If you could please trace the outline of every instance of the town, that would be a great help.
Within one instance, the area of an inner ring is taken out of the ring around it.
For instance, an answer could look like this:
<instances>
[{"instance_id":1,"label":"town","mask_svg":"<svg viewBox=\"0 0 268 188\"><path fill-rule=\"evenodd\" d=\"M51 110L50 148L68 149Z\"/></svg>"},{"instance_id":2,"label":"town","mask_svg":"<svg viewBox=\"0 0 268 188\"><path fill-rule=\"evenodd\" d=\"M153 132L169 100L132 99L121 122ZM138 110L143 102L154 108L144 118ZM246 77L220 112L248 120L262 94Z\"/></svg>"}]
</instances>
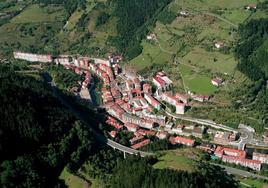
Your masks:
<instances>
[{"instance_id":1,"label":"town","mask_svg":"<svg viewBox=\"0 0 268 188\"><path fill-rule=\"evenodd\" d=\"M75 57L67 55L61 55L55 58L50 55L42 55L19 52L14 52L14 58L33 62L54 63L58 65L62 65L66 68L74 71L78 74L85 74L85 79L80 84L80 97L90 102L90 96L89 89L92 82L91 75L96 75L102 82L101 94L103 105L107 112L106 119L106 124L113 129L108 134L112 139L116 138L117 134L124 129L135 134L129 141L131 148L137 150L152 142L151 137L159 139L167 139L172 145L184 145L188 147L195 147L208 153L213 157L228 163L232 163L250 168L259 171L262 164L268 164L268 155L254 152L252 157L247 155L246 151L228 147L231 143L237 141L240 135L236 132L217 130L204 125L179 123L173 118L164 112L183 115L190 106L189 100L194 100L200 102L204 102L209 100L209 96L195 94L173 93L171 90L173 82L164 71L157 72L152 79L142 77L130 68L126 66L120 67L119 62L124 58L120 55L110 55L108 60L84 57ZM212 78L211 83L218 86L222 81L218 78ZM204 135L209 135L214 138L210 143L204 139ZM202 142L196 142L194 138L200 138ZM77 92L78 88L72 91Z\"/></svg>"}]
</instances>

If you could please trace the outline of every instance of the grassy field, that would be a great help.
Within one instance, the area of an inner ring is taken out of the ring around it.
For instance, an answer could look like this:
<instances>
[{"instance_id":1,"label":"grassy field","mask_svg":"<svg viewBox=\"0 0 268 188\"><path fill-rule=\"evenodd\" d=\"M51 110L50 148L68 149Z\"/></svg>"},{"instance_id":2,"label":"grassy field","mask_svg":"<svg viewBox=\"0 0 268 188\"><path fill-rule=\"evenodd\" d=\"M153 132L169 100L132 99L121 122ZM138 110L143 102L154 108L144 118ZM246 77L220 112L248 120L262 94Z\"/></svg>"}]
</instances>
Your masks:
<instances>
[{"instance_id":1,"label":"grassy field","mask_svg":"<svg viewBox=\"0 0 268 188\"><path fill-rule=\"evenodd\" d=\"M172 61L172 59L171 54L161 51L157 45L158 44L154 44L144 41L142 43L143 48L143 52L137 57L130 61L130 65L132 65L139 71L153 65L165 65L165 63L168 63Z\"/></svg>"},{"instance_id":2,"label":"grassy field","mask_svg":"<svg viewBox=\"0 0 268 188\"><path fill-rule=\"evenodd\" d=\"M182 170L191 172L195 171L195 162L194 160L198 158L196 151L187 149L178 149L176 150L172 150L166 151L161 154L163 154L159 159L159 160L153 167L157 169L169 168L178 170Z\"/></svg>"},{"instance_id":3,"label":"grassy field","mask_svg":"<svg viewBox=\"0 0 268 188\"><path fill-rule=\"evenodd\" d=\"M35 4L28 6L24 11L15 17L11 20L11 23L30 23L49 22L53 22L57 20L62 20L63 18L62 16L64 11L63 8L59 7L40 7L39 5Z\"/></svg>"},{"instance_id":4,"label":"grassy field","mask_svg":"<svg viewBox=\"0 0 268 188\"><path fill-rule=\"evenodd\" d=\"M249 186L253 187L256 188L264 188L268 186L268 184L264 183L260 180L248 178L244 179L240 178L238 178L238 181L240 181L240 186L241 188L245 188ZM248 186L246 186L247 184Z\"/></svg>"},{"instance_id":5,"label":"grassy field","mask_svg":"<svg viewBox=\"0 0 268 188\"><path fill-rule=\"evenodd\" d=\"M67 188L88 188L92 186L88 185L89 184L77 176L71 174L65 169L64 169L61 174L59 178L60 179L64 180L65 184L69 187Z\"/></svg>"}]
</instances>

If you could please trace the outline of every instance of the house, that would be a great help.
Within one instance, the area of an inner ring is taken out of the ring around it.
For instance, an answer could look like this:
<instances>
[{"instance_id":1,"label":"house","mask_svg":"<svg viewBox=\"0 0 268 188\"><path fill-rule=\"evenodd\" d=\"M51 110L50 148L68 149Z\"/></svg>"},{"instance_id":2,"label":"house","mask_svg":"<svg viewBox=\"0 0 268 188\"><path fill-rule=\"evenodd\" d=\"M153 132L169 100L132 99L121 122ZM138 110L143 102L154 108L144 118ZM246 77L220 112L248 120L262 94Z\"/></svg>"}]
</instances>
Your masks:
<instances>
[{"instance_id":1,"label":"house","mask_svg":"<svg viewBox=\"0 0 268 188\"><path fill-rule=\"evenodd\" d=\"M253 3L252 4L248 4L245 8L248 10L256 10L257 8L257 4Z\"/></svg>"},{"instance_id":2,"label":"house","mask_svg":"<svg viewBox=\"0 0 268 188\"><path fill-rule=\"evenodd\" d=\"M117 132L116 131L113 131L109 132L109 135L113 138L115 138L117 134Z\"/></svg>"},{"instance_id":3,"label":"house","mask_svg":"<svg viewBox=\"0 0 268 188\"><path fill-rule=\"evenodd\" d=\"M179 125L181 124L177 125L172 128L172 132L176 134L179 134L183 132L184 126L185 125Z\"/></svg>"},{"instance_id":4,"label":"house","mask_svg":"<svg viewBox=\"0 0 268 188\"><path fill-rule=\"evenodd\" d=\"M251 159L261 161L261 163L263 163L268 164L268 154L256 153L258 152L253 152L253 158Z\"/></svg>"},{"instance_id":5,"label":"house","mask_svg":"<svg viewBox=\"0 0 268 188\"><path fill-rule=\"evenodd\" d=\"M146 93L145 92L144 97L148 102L148 103L154 107L155 109L160 110L161 109L161 105L160 102L158 102L154 97L153 98L150 94Z\"/></svg>"},{"instance_id":6,"label":"house","mask_svg":"<svg viewBox=\"0 0 268 188\"><path fill-rule=\"evenodd\" d=\"M211 81L212 84L218 87L222 84L222 79L218 78L213 78Z\"/></svg>"},{"instance_id":7,"label":"house","mask_svg":"<svg viewBox=\"0 0 268 188\"><path fill-rule=\"evenodd\" d=\"M131 148L136 149L138 149L150 143L150 139L146 139L142 141L141 142L131 146Z\"/></svg>"},{"instance_id":8,"label":"house","mask_svg":"<svg viewBox=\"0 0 268 188\"><path fill-rule=\"evenodd\" d=\"M192 95L192 99L196 101L203 102L208 101L209 100L209 96L205 95L201 95L196 94Z\"/></svg>"},{"instance_id":9,"label":"house","mask_svg":"<svg viewBox=\"0 0 268 188\"><path fill-rule=\"evenodd\" d=\"M174 140L177 144L180 144L193 147L195 143L195 141L191 139L186 138L178 136L176 136Z\"/></svg>"},{"instance_id":10,"label":"house","mask_svg":"<svg viewBox=\"0 0 268 188\"><path fill-rule=\"evenodd\" d=\"M186 11L183 10L179 12L179 15L185 17L186 17L190 14Z\"/></svg>"},{"instance_id":11,"label":"house","mask_svg":"<svg viewBox=\"0 0 268 188\"><path fill-rule=\"evenodd\" d=\"M164 131L159 131L158 133L157 131L156 137L158 137L160 139L165 139L169 136L168 132Z\"/></svg>"},{"instance_id":12,"label":"house","mask_svg":"<svg viewBox=\"0 0 268 188\"><path fill-rule=\"evenodd\" d=\"M153 33L152 33L146 36L147 41L148 40L156 40L157 39L155 34Z\"/></svg>"},{"instance_id":13,"label":"house","mask_svg":"<svg viewBox=\"0 0 268 188\"><path fill-rule=\"evenodd\" d=\"M225 45L225 43L221 41L219 41L214 44L217 49L223 48Z\"/></svg>"}]
</instances>

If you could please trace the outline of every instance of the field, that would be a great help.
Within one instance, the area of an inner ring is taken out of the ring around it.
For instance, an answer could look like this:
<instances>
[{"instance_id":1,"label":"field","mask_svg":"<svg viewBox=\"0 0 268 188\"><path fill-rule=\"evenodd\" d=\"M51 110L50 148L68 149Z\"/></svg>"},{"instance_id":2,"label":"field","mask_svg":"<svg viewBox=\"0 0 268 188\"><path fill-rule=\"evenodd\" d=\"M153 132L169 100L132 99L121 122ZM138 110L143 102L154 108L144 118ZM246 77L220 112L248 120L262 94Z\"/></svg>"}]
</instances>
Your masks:
<instances>
[{"instance_id":1,"label":"field","mask_svg":"<svg viewBox=\"0 0 268 188\"><path fill-rule=\"evenodd\" d=\"M62 16L64 11L63 8L59 7L40 7L39 5L35 4L28 6L24 11L15 17L11 20L11 23L17 23L15 24L22 23L30 23L49 22L53 22L59 20L59 21L63 19L63 17Z\"/></svg>"},{"instance_id":2,"label":"field","mask_svg":"<svg viewBox=\"0 0 268 188\"><path fill-rule=\"evenodd\" d=\"M71 174L65 169L64 169L61 174L59 178L60 179L64 180L65 184L70 188L88 188L92 186L88 185L89 184L77 176Z\"/></svg>"},{"instance_id":3,"label":"field","mask_svg":"<svg viewBox=\"0 0 268 188\"><path fill-rule=\"evenodd\" d=\"M194 160L198 159L198 154L195 152L197 151L186 149L179 149L175 150L171 150L163 152L161 158L160 156L159 160L153 167L157 169L172 168L170 169L182 170L191 172L195 171L195 162Z\"/></svg>"},{"instance_id":4,"label":"field","mask_svg":"<svg viewBox=\"0 0 268 188\"><path fill-rule=\"evenodd\" d=\"M241 188L245 188L251 186L249 187L260 188L264 188L268 186L268 184L265 183L260 180L256 179L247 178L243 179L242 178L237 178L239 182L240 180L240 186Z\"/></svg>"},{"instance_id":5,"label":"field","mask_svg":"<svg viewBox=\"0 0 268 188\"><path fill-rule=\"evenodd\" d=\"M148 72L152 66L159 69L151 69L151 74L160 69L166 71L174 82L176 91L191 91L202 94L212 94L219 89L213 86L209 80L216 75L226 79L231 78L235 71L237 63L234 57L233 51L233 47L237 37L236 29L239 24L254 18L258 18L267 16L264 12L257 10L256 12L252 11L248 11L243 8L250 3L257 3L257 0L239 0L235 1L229 0L204 0L200 1L192 0L174 0L168 5L168 10L175 13L185 10L190 14L186 17L178 16L169 24L163 24L157 20L155 27L150 31L157 36L156 41L143 40L142 44L143 48L143 52L137 57L131 60L129 64L133 66L139 71L145 70ZM225 51L217 49L213 45L219 41L223 41L226 47Z\"/></svg>"},{"instance_id":6,"label":"field","mask_svg":"<svg viewBox=\"0 0 268 188\"><path fill-rule=\"evenodd\" d=\"M69 187L68 188L100 188L104 187L102 183L99 180L91 178L86 177L87 179L90 183L89 183L85 181L79 177L75 175L70 174L66 169L65 167L64 169L59 177L59 179L64 180L65 184Z\"/></svg>"}]
</instances>

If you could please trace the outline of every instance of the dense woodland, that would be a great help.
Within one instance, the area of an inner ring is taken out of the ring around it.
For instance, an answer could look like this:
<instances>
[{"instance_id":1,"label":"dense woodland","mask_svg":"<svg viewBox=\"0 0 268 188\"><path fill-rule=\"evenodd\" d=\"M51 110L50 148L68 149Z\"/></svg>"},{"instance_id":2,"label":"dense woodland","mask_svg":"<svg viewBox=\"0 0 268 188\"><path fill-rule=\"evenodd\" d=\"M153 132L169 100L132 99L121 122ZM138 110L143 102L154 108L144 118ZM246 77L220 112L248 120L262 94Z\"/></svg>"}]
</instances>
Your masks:
<instances>
[{"instance_id":1,"label":"dense woodland","mask_svg":"<svg viewBox=\"0 0 268 188\"><path fill-rule=\"evenodd\" d=\"M57 184L62 186L62 182L57 179L63 167L67 165L69 172L76 172L88 155L95 151L97 147L89 127L87 127L75 118L57 99L49 89L42 81L38 81L32 77L19 75L13 71L10 65L0 65L0 112L1 116L0 133L0 187L51 187Z\"/></svg>"},{"instance_id":2,"label":"dense woodland","mask_svg":"<svg viewBox=\"0 0 268 188\"><path fill-rule=\"evenodd\" d=\"M114 1L116 5L114 10L114 14L119 18L117 25L118 36L114 38L111 38L112 43L116 46L119 51L124 53L130 59L135 57L141 53L142 49L140 44L141 40L145 37L148 31L148 27L152 26L155 22L155 18L159 13L171 0L130 0L132 1L124 0L118 0Z\"/></svg>"},{"instance_id":3,"label":"dense woodland","mask_svg":"<svg viewBox=\"0 0 268 188\"><path fill-rule=\"evenodd\" d=\"M231 187L233 188L238 187L236 180L235 182L232 177L228 175L220 168L216 166L212 166L205 164L199 164L198 168L201 170L191 173L184 171L177 171L169 169L153 169L152 165L155 161L155 159L144 159L130 156L127 160L120 161L114 170L111 183L111 188L145 188L152 187L156 188L177 187L197 188L200 187L205 188Z\"/></svg>"},{"instance_id":4,"label":"dense woodland","mask_svg":"<svg viewBox=\"0 0 268 188\"><path fill-rule=\"evenodd\" d=\"M246 107L250 110L255 111L259 114L259 118L263 121L264 124L268 122L268 91L267 87L268 73L268 62L267 64L268 54L267 50L268 46L268 40L267 36L268 30L268 19L260 19L258 20L252 20L244 25L240 25L239 30L240 37L241 37L235 50L236 56L239 60L238 69L252 80L252 84L247 84L242 87L237 89L235 93L233 94L235 99L234 106L237 108L244 107L246 103ZM242 100L243 104L240 102Z\"/></svg>"}]
</instances>

